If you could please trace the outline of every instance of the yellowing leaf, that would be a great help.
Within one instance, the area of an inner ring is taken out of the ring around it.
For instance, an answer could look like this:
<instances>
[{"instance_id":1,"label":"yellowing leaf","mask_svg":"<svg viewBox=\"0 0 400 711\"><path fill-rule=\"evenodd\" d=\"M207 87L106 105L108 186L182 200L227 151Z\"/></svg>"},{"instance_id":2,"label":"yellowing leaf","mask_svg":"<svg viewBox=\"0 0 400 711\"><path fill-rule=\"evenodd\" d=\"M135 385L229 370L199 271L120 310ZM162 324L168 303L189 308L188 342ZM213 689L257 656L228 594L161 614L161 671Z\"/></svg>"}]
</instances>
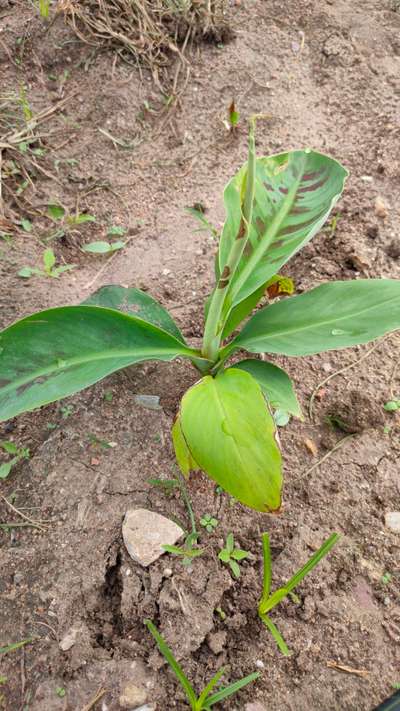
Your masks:
<instances>
[{"instance_id":1,"label":"yellowing leaf","mask_svg":"<svg viewBox=\"0 0 400 711\"><path fill-rule=\"evenodd\" d=\"M186 392L181 402L180 423L185 442L197 464L226 491L248 507L261 511L271 511L279 509L281 502L281 491L282 481L280 452L275 439L275 425L266 405L261 389L252 376L243 371L232 368L215 377L207 376Z\"/></svg>"}]
</instances>

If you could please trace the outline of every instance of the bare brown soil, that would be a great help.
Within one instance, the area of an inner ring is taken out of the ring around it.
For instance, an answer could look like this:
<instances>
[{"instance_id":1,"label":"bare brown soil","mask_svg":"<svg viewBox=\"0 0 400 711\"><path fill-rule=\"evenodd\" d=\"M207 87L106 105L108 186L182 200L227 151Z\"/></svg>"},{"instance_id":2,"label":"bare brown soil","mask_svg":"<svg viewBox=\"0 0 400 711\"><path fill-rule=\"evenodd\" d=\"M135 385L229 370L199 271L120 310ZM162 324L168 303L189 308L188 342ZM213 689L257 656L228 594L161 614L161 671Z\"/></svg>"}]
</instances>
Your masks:
<instances>
[{"instance_id":1,"label":"bare brown soil","mask_svg":"<svg viewBox=\"0 0 400 711\"><path fill-rule=\"evenodd\" d=\"M256 670L257 659L264 664L262 678L220 707L236 711L257 700L269 711L370 711L399 684L400 595L400 537L384 527L385 512L400 509L399 415L384 412L383 405L393 394L400 396L399 335L387 338L357 366L330 380L315 399L315 417L280 429L286 474L284 509L278 517L256 514L220 496L204 475L191 478L189 489L197 519L207 511L219 518L216 532L202 538L208 552L186 570L177 559L165 555L147 571L132 563L121 541L121 522L127 507L145 506L188 523L184 505L178 496L168 497L148 484L150 477L172 477L175 468L169 433L180 395L197 375L183 364L147 364L118 373L81 394L0 426L0 437L30 448L32 458L17 467L1 485L1 494L31 518L49 521L45 530L26 528L0 529L0 646L34 636L26 650L0 656L2 707L8 711L81 711L101 687L108 691L94 708L111 711L118 709L121 689L138 674L149 682L149 699L159 710L187 708L181 692L142 624L145 617L154 619L199 689L218 667L225 664L227 682ZM159 116L160 98L150 78L111 53L94 53L58 21L48 31L27 2L0 1L0 70L2 95L17 90L21 81L36 112L68 96L71 100L44 125L47 171L14 202L5 194L12 215L31 219L32 232L15 231L12 242L0 241L0 321L2 326L36 309L81 301L102 284L117 283L145 288L173 312L186 337L193 342L201 336L203 300L211 288L215 243L195 226L183 209L201 201L211 222L222 223L222 187L246 157L246 117L256 112L269 115L258 127L258 153L265 154L299 146L311 146L339 158L352 173L339 207L336 230L325 229L287 268L299 292L325 280L399 276L400 14L389 0L245 0L232 4L230 22L237 37L227 44L191 47L192 75L179 107ZM339 545L298 590L299 602L285 601L272 614L294 654L284 659L255 613L262 577L260 534L265 529L271 532L276 586L292 574L333 530L343 534ZM51 242L59 260L79 266L59 279L16 277L21 266L38 265L51 226L44 213L50 200L95 215L97 220ZM305 413L312 390L321 380L367 353L367 346L305 359L276 358L293 376ZM103 267L104 259L81 253L81 244L105 237L110 224L127 228L128 245ZM242 577L236 582L217 560L219 546L229 531L252 556L242 564ZM232 137L221 123L234 96L242 117L237 134ZM160 395L162 410L152 411L135 404L134 394ZM63 653L58 643L73 626L78 628L77 643ZM309 474L308 470L348 433L353 436ZM21 521L2 499L0 522ZM367 673L363 675L332 669L331 662ZM123 141L127 148L113 142L100 129ZM331 426L333 421L345 423L345 431ZM105 449L96 439L117 444ZM377 197L386 205L376 211Z\"/></svg>"}]
</instances>

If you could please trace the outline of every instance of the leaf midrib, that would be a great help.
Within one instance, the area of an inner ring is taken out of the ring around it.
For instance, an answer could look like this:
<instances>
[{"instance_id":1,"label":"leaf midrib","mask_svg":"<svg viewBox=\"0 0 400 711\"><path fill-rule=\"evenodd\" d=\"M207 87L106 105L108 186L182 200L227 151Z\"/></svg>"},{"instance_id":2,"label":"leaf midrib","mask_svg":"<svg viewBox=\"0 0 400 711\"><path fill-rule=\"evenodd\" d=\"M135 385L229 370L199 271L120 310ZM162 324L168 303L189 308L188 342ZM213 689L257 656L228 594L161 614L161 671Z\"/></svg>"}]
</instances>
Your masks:
<instances>
[{"instance_id":1,"label":"leaf midrib","mask_svg":"<svg viewBox=\"0 0 400 711\"><path fill-rule=\"evenodd\" d=\"M175 357L179 355L184 355L190 357L197 357L195 352L190 349L183 348L179 350L165 347L156 349L154 347L137 349L133 353L132 349L126 349L107 351L98 352L84 357L67 358L61 359L64 365L61 367L56 364L43 368L37 370L24 377L12 380L9 384L0 389L0 396L28 383L37 378L47 375L51 375L56 372L63 373L76 365L82 365L93 362L129 357L132 356L134 361L141 360L157 360L157 356L168 356Z\"/></svg>"}]
</instances>

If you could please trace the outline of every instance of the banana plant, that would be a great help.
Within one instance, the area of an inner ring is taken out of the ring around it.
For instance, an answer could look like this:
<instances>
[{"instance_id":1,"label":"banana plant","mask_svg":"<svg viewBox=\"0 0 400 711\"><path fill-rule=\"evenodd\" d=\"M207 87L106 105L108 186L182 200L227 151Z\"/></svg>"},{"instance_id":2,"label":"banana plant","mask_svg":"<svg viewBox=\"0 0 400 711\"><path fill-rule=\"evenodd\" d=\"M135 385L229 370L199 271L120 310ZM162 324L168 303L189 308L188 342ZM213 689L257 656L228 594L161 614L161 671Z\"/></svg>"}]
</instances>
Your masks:
<instances>
[{"instance_id":1,"label":"banana plant","mask_svg":"<svg viewBox=\"0 0 400 711\"><path fill-rule=\"evenodd\" d=\"M400 281L388 279L355 280L321 284L306 293L268 301L266 296L272 283L274 295L279 295L279 269L321 229L342 192L348 173L336 160L307 148L258 158L255 151L255 117L250 123L248 161L229 182L224 193L226 216L215 262L216 284L206 304L203 345L197 349L188 344L170 314L148 294L134 288L105 286L80 305L49 309L19 320L0 333L0 421L74 394L120 369L147 360L169 361L187 357L202 377L184 394L171 434L181 471L187 476L191 470L201 469L226 491L248 507L264 512L280 510L282 491L281 457L272 410L277 408L301 418L301 412L292 383L286 372L272 363L252 357L242 358L242 353L267 353L298 357L363 344L400 327Z\"/></svg>"}]
</instances>

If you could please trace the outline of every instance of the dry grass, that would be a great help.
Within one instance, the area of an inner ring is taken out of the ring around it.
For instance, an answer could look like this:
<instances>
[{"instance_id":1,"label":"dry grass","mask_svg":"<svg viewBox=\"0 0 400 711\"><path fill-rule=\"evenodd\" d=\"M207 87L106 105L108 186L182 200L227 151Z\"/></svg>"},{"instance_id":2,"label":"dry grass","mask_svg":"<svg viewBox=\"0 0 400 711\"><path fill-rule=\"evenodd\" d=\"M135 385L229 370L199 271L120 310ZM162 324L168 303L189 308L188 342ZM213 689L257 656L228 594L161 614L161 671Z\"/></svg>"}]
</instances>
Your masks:
<instances>
[{"instance_id":1,"label":"dry grass","mask_svg":"<svg viewBox=\"0 0 400 711\"><path fill-rule=\"evenodd\" d=\"M177 81L168 74L167 68L171 63L171 57L175 56L183 67L188 64L184 54L190 42L201 38L211 41L222 41L228 32L226 16L228 0L58 0L57 12L62 12L66 21L81 40L94 46L102 47L112 45L120 52L128 52L133 56L139 67L145 66L150 69L158 86L165 91L168 81L173 91L177 89Z\"/></svg>"}]
</instances>

